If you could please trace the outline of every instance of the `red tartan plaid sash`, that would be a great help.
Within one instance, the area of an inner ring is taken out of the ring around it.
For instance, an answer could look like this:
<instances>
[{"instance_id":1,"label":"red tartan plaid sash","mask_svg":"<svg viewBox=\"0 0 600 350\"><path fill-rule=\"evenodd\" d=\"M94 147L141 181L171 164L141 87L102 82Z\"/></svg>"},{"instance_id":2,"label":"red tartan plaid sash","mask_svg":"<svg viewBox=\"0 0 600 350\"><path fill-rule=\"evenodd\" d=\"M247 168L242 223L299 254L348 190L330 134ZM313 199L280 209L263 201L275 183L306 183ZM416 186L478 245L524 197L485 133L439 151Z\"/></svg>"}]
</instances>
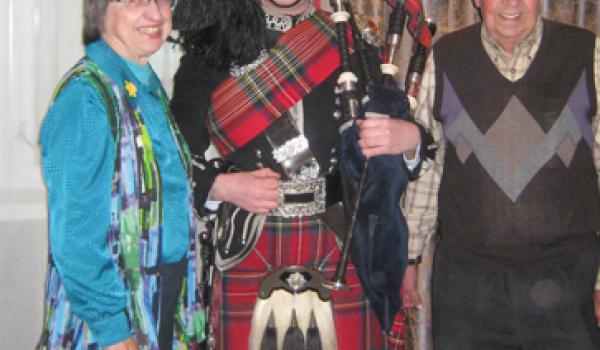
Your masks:
<instances>
[{"instance_id":1,"label":"red tartan plaid sash","mask_svg":"<svg viewBox=\"0 0 600 350\"><path fill-rule=\"evenodd\" d=\"M220 153L224 156L243 146L263 131L274 121L315 88L338 68L340 60L335 38L335 28L327 13L317 10L315 14L281 36L277 43L268 53L268 58L256 68L238 77L229 77L214 90L211 97L211 107L208 118L208 127L211 139Z\"/></svg>"}]
</instances>

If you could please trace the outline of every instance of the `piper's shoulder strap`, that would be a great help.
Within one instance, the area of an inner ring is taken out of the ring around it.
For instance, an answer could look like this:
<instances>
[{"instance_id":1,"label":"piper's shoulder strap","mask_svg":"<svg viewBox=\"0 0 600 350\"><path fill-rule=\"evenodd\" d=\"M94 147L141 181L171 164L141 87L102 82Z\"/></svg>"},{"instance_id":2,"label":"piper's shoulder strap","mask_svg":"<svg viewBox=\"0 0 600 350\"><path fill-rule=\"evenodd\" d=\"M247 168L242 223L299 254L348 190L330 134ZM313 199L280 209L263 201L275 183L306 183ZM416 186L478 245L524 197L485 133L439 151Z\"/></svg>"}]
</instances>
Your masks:
<instances>
[{"instance_id":1,"label":"piper's shoulder strap","mask_svg":"<svg viewBox=\"0 0 600 350\"><path fill-rule=\"evenodd\" d=\"M339 66L339 55L335 38L335 28L327 13L318 11L312 16L282 35L274 47L270 49L264 61L249 71L237 77L231 76L223 81L212 93L208 121L209 131L212 140L221 155L225 156L243 146L263 131L275 120L308 94L334 72Z\"/></svg>"}]
</instances>

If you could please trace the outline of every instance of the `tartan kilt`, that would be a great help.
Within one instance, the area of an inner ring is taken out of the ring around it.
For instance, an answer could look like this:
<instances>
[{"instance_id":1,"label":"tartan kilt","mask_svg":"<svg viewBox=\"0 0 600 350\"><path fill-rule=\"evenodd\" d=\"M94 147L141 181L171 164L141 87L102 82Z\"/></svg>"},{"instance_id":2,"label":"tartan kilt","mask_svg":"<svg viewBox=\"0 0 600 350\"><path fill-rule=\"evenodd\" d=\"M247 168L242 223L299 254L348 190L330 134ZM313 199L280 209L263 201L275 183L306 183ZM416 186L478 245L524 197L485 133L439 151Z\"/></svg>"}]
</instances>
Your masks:
<instances>
[{"instance_id":1,"label":"tartan kilt","mask_svg":"<svg viewBox=\"0 0 600 350\"><path fill-rule=\"evenodd\" d=\"M333 276L340 253L334 235L315 216L287 218L268 216L256 247L245 259L236 266L224 272L219 272L215 286L211 326L215 341L215 350L236 350L247 349L253 310L258 294L259 287L264 278L272 272L284 266L299 265L310 267L324 266L324 277L328 279ZM338 350L374 350L383 349L384 335L375 316L370 309L353 265L349 262L346 276L347 284L351 287L351 291L332 291L333 312ZM398 342L394 340L390 349L402 349Z\"/></svg>"}]
</instances>

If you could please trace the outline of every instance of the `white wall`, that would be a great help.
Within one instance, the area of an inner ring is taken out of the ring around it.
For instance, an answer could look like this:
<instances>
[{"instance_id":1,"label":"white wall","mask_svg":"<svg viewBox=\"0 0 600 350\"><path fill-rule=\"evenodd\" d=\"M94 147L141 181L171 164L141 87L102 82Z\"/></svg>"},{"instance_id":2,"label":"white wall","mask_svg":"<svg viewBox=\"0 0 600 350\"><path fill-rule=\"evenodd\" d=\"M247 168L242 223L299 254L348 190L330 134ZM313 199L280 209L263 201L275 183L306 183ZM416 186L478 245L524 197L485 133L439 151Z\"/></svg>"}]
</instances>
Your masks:
<instances>
[{"instance_id":1,"label":"white wall","mask_svg":"<svg viewBox=\"0 0 600 350\"><path fill-rule=\"evenodd\" d=\"M0 105L3 111L0 115L0 349L33 349L41 330L43 286L47 255L46 208L46 192L41 177L37 144L38 128L47 108L51 94L58 80L84 54L81 42L81 0L0 0ZM175 71L179 57L170 44L166 46L150 60L169 92L172 87L171 78Z\"/></svg>"}]
</instances>

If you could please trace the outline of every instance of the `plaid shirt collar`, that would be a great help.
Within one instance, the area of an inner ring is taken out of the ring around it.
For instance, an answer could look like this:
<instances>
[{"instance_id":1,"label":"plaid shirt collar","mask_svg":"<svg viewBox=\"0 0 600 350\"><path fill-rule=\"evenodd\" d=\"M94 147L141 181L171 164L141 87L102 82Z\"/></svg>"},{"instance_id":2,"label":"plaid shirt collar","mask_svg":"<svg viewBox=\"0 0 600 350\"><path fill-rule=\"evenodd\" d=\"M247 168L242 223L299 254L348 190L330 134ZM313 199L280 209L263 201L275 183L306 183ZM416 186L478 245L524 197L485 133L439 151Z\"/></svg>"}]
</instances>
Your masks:
<instances>
[{"instance_id":1,"label":"plaid shirt collar","mask_svg":"<svg viewBox=\"0 0 600 350\"><path fill-rule=\"evenodd\" d=\"M540 16L538 18L536 24L532 32L523 40L517 44L511 57L507 57L503 55L499 45L495 39L493 39L491 35L483 24L481 28L481 38L484 49L494 64L505 78L511 81L515 81L523 77L539 48L541 41L543 24Z\"/></svg>"}]
</instances>

